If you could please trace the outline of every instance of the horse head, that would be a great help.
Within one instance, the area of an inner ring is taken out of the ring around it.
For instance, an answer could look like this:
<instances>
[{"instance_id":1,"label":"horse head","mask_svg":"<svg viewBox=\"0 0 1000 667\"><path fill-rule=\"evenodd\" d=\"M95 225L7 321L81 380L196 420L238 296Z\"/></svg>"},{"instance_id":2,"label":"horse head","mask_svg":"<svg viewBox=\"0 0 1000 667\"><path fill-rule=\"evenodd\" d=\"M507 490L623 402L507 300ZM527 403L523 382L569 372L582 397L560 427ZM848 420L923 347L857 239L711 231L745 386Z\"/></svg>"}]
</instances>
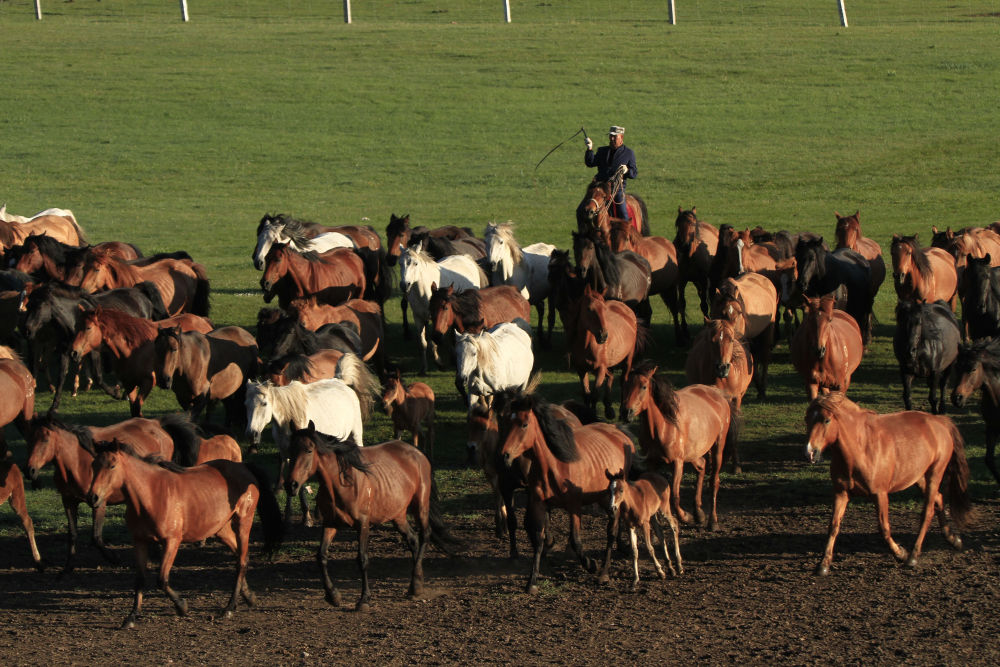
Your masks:
<instances>
[{"instance_id":1,"label":"horse head","mask_svg":"<svg viewBox=\"0 0 1000 667\"><path fill-rule=\"evenodd\" d=\"M805 418L808 437L806 448L806 458L811 464L819 460L824 450L839 439L840 414L850 402L842 392L836 391L828 394L821 394L813 400L807 409Z\"/></svg>"},{"instance_id":2,"label":"horse head","mask_svg":"<svg viewBox=\"0 0 1000 667\"><path fill-rule=\"evenodd\" d=\"M622 387L622 400L619 413L624 416L627 422L634 421L638 415L646 411L652 400L654 377L659 367L653 363L648 361L633 368L625 380Z\"/></svg>"},{"instance_id":3,"label":"horse head","mask_svg":"<svg viewBox=\"0 0 1000 667\"><path fill-rule=\"evenodd\" d=\"M609 483L608 492L609 503L608 508L613 513L617 512L624 498L624 493L627 482L624 468L614 474L607 470L604 471Z\"/></svg>"},{"instance_id":4,"label":"horse head","mask_svg":"<svg viewBox=\"0 0 1000 667\"><path fill-rule=\"evenodd\" d=\"M810 327L812 335L809 339L815 342L814 354L819 361L825 359L830 342L832 330L834 299L830 297L808 299L806 303L808 314L803 326Z\"/></svg>"},{"instance_id":5,"label":"horse head","mask_svg":"<svg viewBox=\"0 0 1000 667\"><path fill-rule=\"evenodd\" d=\"M387 374L382 394L382 402L383 408L387 414L391 417L396 406L403 403L405 399L405 390L400 371L397 367L393 372Z\"/></svg>"},{"instance_id":6,"label":"horse head","mask_svg":"<svg viewBox=\"0 0 1000 667\"><path fill-rule=\"evenodd\" d=\"M858 241L861 236L861 229L858 210L853 215L847 216L841 216L836 210L834 213L837 220L835 231L838 249L844 247L856 250Z\"/></svg>"},{"instance_id":7,"label":"horse head","mask_svg":"<svg viewBox=\"0 0 1000 667\"><path fill-rule=\"evenodd\" d=\"M951 398L953 405L960 408L964 407L968 399L983 385L985 378L985 370L983 360L988 353L989 339L982 341L960 344L958 355L953 366L954 387Z\"/></svg>"},{"instance_id":8,"label":"horse head","mask_svg":"<svg viewBox=\"0 0 1000 667\"><path fill-rule=\"evenodd\" d=\"M390 266L395 265L399 258L403 250L409 243L411 232L409 221L409 214L399 217L398 218L393 212L390 216L390 221L386 228L386 235L387 261Z\"/></svg>"},{"instance_id":9,"label":"horse head","mask_svg":"<svg viewBox=\"0 0 1000 667\"><path fill-rule=\"evenodd\" d=\"M263 429L270 423L274 415L270 397L271 384L247 380L246 387L245 405L247 416L247 433L251 438L252 443L256 446L260 444Z\"/></svg>"},{"instance_id":10,"label":"horse head","mask_svg":"<svg viewBox=\"0 0 1000 667\"><path fill-rule=\"evenodd\" d=\"M711 320L706 318L706 326L711 328L710 340L713 345L712 349L715 375L722 380L728 378L731 371L736 345L738 343L735 331L731 323L721 319Z\"/></svg>"},{"instance_id":11,"label":"horse head","mask_svg":"<svg viewBox=\"0 0 1000 667\"><path fill-rule=\"evenodd\" d=\"M101 318L104 310L99 306L92 310L84 310L81 304L81 316L76 329L76 334L71 344L71 357L74 361L78 362L87 354L101 345L103 337Z\"/></svg>"},{"instance_id":12,"label":"horse head","mask_svg":"<svg viewBox=\"0 0 1000 667\"><path fill-rule=\"evenodd\" d=\"M825 263L826 251L824 247L825 243L822 237L812 239L800 238L796 246L795 253L796 267L798 274L797 280L799 291L805 294L814 280L822 280L825 276Z\"/></svg>"},{"instance_id":13,"label":"horse head","mask_svg":"<svg viewBox=\"0 0 1000 667\"><path fill-rule=\"evenodd\" d=\"M260 281L260 286L264 293L264 301L269 304L275 295L275 288L277 284L289 271L289 254L288 246L284 244L273 244L267 254L264 263L264 273Z\"/></svg>"},{"instance_id":14,"label":"horse head","mask_svg":"<svg viewBox=\"0 0 1000 667\"><path fill-rule=\"evenodd\" d=\"M508 281L512 277L515 267L523 261L523 254L513 235L513 226L511 222L496 224L488 222L485 235L487 258L493 275L499 277L501 281Z\"/></svg>"},{"instance_id":15,"label":"horse head","mask_svg":"<svg viewBox=\"0 0 1000 667\"><path fill-rule=\"evenodd\" d=\"M600 292L587 285L580 300L577 323L584 331L592 336L598 345L602 345L606 343L609 337L606 315L606 301Z\"/></svg>"},{"instance_id":16,"label":"horse head","mask_svg":"<svg viewBox=\"0 0 1000 667\"><path fill-rule=\"evenodd\" d=\"M919 247L917 243L917 235L905 236L894 234L892 238L891 249L891 256L893 268L893 277L898 289L908 282L912 283L917 255Z\"/></svg>"},{"instance_id":17,"label":"horse head","mask_svg":"<svg viewBox=\"0 0 1000 667\"><path fill-rule=\"evenodd\" d=\"M125 474L124 458L132 455L134 450L129 446L116 439L110 442L96 443L96 455L92 463L92 469L93 475L90 486L85 495L86 502L96 510L104 505L108 497L116 489L121 488L124 482Z\"/></svg>"}]
</instances>

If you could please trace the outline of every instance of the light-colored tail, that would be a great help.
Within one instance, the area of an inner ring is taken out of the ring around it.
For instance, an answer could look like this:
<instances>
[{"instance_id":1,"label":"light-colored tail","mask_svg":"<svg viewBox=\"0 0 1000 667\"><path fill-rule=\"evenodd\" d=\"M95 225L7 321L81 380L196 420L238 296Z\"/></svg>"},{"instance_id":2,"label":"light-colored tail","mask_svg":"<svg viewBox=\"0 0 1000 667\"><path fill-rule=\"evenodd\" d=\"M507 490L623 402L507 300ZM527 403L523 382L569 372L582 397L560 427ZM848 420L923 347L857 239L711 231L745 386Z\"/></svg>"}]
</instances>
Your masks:
<instances>
[{"instance_id":1,"label":"light-colored tail","mask_svg":"<svg viewBox=\"0 0 1000 667\"><path fill-rule=\"evenodd\" d=\"M345 353L338 362L335 373L336 377L353 389L357 395L360 403L362 419L367 420L372 412L375 401L380 395L380 383L376 375L370 370L365 362L358 355L351 353Z\"/></svg>"}]
</instances>

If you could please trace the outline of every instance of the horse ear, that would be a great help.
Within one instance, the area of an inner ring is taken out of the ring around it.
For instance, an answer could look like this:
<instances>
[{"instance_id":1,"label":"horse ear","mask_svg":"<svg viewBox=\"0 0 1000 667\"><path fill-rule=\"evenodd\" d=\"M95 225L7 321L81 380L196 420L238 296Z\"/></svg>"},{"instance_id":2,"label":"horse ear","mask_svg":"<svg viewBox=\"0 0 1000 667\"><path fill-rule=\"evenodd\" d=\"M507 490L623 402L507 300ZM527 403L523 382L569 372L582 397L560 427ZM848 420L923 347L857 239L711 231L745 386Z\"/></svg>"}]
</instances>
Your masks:
<instances>
[{"instance_id":1,"label":"horse ear","mask_svg":"<svg viewBox=\"0 0 1000 667\"><path fill-rule=\"evenodd\" d=\"M294 419L289 421L289 427L291 432L293 433L299 430L300 430Z\"/></svg>"},{"instance_id":2,"label":"horse ear","mask_svg":"<svg viewBox=\"0 0 1000 667\"><path fill-rule=\"evenodd\" d=\"M939 232L938 228L936 226L932 225L932 234L938 234Z\"/></svg>"},{"instance_id":3,"label":"horse ear","mask_svg":"<svg viewBox=\"0 0 1000 667\"><path fill-rule=\"evenodd\" d=\"M432 282L431 287L431 291L433 292L437 290L438 288L437 284L436 282Z\"/></svg>"},{"instance_id":4,"label":"horse ear","mask_svg":"<svg viewBox=\"0 0 1000 667\"><path fill-rule=\"evenodd\" d=\"M706 325L711 323L712 319L710 317L706 316L703 315L704 322Z\"/></svg>"},{"instance_id":5,"label":"horse ear","mask_svg":"<svg viewBox=\"0 0 1000 667\"><path fill-rule=\"evenodd\" d=\"M838 211L835 210L834 213L835 216L838 220L842 218L841 217Z\"/></svg>"},{"instance_id":6,"label":"horse ear","mask_svg":"<svg viewBox=\"0 0 1000 667\"><path fill-rule=\"evenodd\" d=\"M691 212L695 215L697 214L697 208L694 206L692 206Z\"/></svg>"},{"instance_id":7,"label":"horse ear","mask_svg":"<svg viewBox=\"0 0 1000 667\"><path fill-rule=\"evenodd\" d=\"M990 253L986 253L984 256L985 263L990 266L992 263L991 257ZM970 253L969 258L970 261L972 257Z\"/></svg>"},{"instance_id":8,"label":"horse ear","mask_svg":"<svg viewBox=\"0 0 1000 667\"><path fill-rule=\"evenodd\" d=\"M898 242L901 238L899 234L895 233L892 236L892 241L894 242Z\"/></svg>"},{"instance_id":9,"label":"horse ear","mask_svg":"<svg viewBox=\"0 0 1000 667\"><path fill-rule=\"evenodd\" d=\"M315 424L313 420L310 420L308 425L308 429L310 433L315 433L316 431Z\"/></svg>"},{"instance_id":10,"label":"horse ear","mask_svg":"<svg viewBox=\"0 0 1000 667\"><path fill-rule=\"evenodd\" d=\"M855 211L854 217L858 219L859 223L860 222L859 209Z\"/></svg>"}]
</instances>

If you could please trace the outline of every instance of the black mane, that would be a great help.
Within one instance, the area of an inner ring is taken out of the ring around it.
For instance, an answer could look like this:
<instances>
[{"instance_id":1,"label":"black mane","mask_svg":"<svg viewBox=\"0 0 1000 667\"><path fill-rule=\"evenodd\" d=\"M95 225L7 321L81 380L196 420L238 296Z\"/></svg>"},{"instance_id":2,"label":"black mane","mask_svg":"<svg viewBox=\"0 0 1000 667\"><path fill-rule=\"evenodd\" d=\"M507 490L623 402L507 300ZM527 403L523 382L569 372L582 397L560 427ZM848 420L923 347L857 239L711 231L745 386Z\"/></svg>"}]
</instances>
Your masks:
<instances>
[{"instance_id":1,"label":"black mane","mask_svg":"<svg viewBox=\"0 0 1000 667\"><path fill-rule=\"evenodd\" d=\"M529 409L533 412L538 422L547 446L558 461L573 462L579 460L580 456L576 443L572 426L557 416L553 410L553 406L538 394L532 394L513 400L511 408L514 412Z\"/></svg>"}]
</instances>

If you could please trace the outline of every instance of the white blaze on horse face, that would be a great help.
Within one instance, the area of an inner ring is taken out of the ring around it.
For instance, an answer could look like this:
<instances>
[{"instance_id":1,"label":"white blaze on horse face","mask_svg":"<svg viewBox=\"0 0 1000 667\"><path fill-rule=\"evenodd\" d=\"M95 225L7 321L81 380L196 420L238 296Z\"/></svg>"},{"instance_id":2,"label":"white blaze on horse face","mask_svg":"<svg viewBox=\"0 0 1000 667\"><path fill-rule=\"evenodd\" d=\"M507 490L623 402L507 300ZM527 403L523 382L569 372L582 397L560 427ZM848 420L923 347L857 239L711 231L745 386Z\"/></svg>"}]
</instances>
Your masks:
<instances>
[{"instance_id":1,"label":"white blaze on horse face","mask_svg":"<svg viewBox=\"0 0 1000 667\"><path fill-rule=\"evenodd\" d=\"M263 268L266 256L271 247L276 241L278 233L272 225L268 224L261 231L258 237L256 250L253 258L255 266L259 270Z\"/></svg>"}]
</instances>

